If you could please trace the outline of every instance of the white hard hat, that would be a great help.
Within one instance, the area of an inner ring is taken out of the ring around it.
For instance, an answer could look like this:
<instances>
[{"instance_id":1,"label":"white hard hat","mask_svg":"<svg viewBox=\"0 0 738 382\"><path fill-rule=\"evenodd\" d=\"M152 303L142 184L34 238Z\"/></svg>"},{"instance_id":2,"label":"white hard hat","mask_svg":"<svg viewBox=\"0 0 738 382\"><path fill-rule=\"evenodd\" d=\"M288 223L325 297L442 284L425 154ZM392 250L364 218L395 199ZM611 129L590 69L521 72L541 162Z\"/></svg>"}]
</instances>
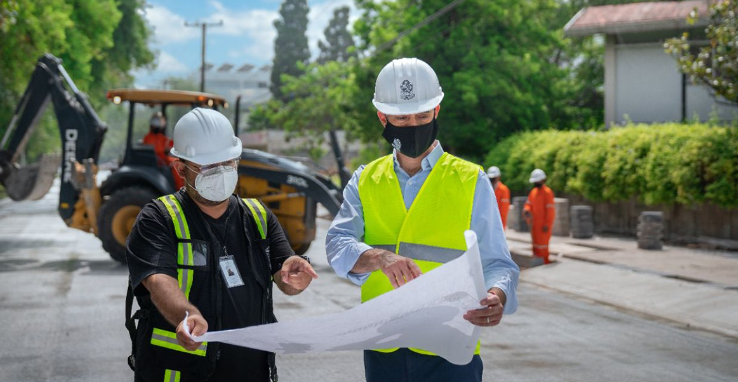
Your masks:
<instances>
[{"instance_id":1,"label":"white hard hat","mask_svg":"<svg viewBox=\"0 0 738 382\"><path fill-rule=\"evenodd\" d=\"M174 127L173 136L173 148L170 153L176 157L202 165L213 164L240 157L242 150L242 141L234 135L234 131L230 122L225 116L216 110L201 108L195 108L183 116Z\"/></svg>"},{"instance_id":2,"label":"white hard hat","mask_svg":"<svg viewBox=\"0 0 738 382\"><path fill-rule=\"evenodd\" d=\"M499 177L501 176L501 172L499 168L495 166L492 166L488 168L487 172L487 176L490 178L494 178Z\"/></svg>"},{"instance_id":3,"label":"white hard hat","mask_svg":"<svg viewBox=\"0 0 738 382\"><path fill-rule=\"evenodd\" d=\"M387 115L401 115L414 114L431 110L439 105L444 96L435 72L428 64L416 58L403 58L394 60L385 66L380 72L376 80L373 104L381 112Z\"/></svg>"},{"instance_id":4,"label":"white hard hat","mask_svg":"<svg viewBox=\"0 0 738 382\"><path fill-rule=\"evenodd\" d=\"M546 175L544 171L540 169L536 169L532 171L531 176L529 180L530 183L534 183L542 181L546 179Z\"/></svg>"},{"instance_id":5,"label":"white hard hat","mask_svg":"<svg viewBox=\"0 0 738 382\"><path fill-rule=\"evenodd\" d=\"M157 112L152 115L152 116L150 120L150 126L153 127L158 128L162 128L166 127L166 119L163 114L162 112Z\"/></svg>"}]
</instances>

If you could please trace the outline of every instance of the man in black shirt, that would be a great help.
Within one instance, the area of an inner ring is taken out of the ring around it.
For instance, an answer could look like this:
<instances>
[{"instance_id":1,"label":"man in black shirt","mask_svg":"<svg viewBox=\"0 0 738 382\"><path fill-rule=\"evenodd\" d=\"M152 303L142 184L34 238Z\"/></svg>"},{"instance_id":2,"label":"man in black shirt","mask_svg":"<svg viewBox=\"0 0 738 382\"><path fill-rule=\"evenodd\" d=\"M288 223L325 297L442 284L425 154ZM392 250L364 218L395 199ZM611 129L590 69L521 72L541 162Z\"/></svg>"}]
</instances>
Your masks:
<instances>
[{"instance_id":1,"label":"man in black shirt","mask_svg":"<svg viewBox=\"0 0 738 382\"><path fill-rule=\"evenodd\" d=\"M294 255L274 214L255 199L243 200L232 194L238 181L237 168L242 146L227 119L217 111L197 108L182 117L173 130L174 147L171 153L180 159L174 165L187 185L174 194L161 197L147 204L140 213L128 239L127 256L131 286L141 308L136 338L135 361L135 381L260 381L277 380L273 354L257 350L219 343L196 343L185 333L182 323L188 313L187 323L193 335L202 335L208 330L232 329L275 322L272 306L272 280L285 294L294 295L304 290L317 275L304 257Z\"/></svg>"}]
</instances>

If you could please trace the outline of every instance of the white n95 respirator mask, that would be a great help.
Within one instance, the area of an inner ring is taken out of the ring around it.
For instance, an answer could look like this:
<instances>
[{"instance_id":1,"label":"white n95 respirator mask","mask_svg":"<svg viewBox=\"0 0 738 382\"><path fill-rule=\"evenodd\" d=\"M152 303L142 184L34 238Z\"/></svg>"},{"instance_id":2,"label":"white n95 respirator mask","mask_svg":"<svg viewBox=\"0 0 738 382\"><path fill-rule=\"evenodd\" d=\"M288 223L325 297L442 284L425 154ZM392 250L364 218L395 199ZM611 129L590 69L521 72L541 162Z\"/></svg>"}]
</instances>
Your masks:
<instances>
[{"instance_id":1,"label":"white n95 respirator mask","mask_svg":"<svg viewBox=\"0 0 738 382\"><path fill-rule=\"evenodd\" d=\"M226 200L234 192L238 179L237 169L232 166L219 166L199 172L195 180L195 184L193 188L204 198L213 202L221 202ZM198 172L193 169L189 168L193 171Z\"/></svg>"}]
</instances>

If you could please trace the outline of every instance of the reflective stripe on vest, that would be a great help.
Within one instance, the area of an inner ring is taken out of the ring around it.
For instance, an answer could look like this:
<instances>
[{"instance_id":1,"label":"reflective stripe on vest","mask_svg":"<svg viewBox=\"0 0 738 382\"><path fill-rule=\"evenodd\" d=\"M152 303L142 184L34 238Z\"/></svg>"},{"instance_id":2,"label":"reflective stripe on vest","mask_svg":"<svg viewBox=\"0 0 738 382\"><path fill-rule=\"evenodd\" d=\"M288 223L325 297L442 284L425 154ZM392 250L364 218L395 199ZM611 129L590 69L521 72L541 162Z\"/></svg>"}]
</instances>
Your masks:
<instances>
[{"instance_id":1,"label":"reflective stripe on vest","mask_svg":"<svg viewBox=\"0 0 738 382\"><path fill-rule=\"evenodd\" d=\"M372 245L373 248L382 249L395 253L401 253L405 257L411 258L415 260L420 260L441 263L445 263L460 257L465 251L463 250L451 249L412 243L400 242L399 247L395 244L376 244Z\"/></svg>"},{"instance_id":2,"label":"reflective stripe on vest","mask_svg":"<svg viewBox=\"0 0 738 382\"><path fill-rule=\"evenodd\" d=\"M190 266L194 265L192 244L188 225L179 202L173 194L158 198L164 205L171 216L177 238L177 251L178 277L178 284L188 301L193 279L193 269L184 268L181 266Z\"/></svg>"},{"instance_id":3,"label":"reflective stripe on vest","mask_svg":"<svg viewBox=\"0 0 738 382\"><path fill-rule=\"evenodd\" d=\"M374 248L387 250L394 253L396 251L397 247L397 245L395 244L373 244L372 247Z\"/></svg>"},{"instance_id":4,"label":"reflective stripe on vest","mask_svg":"<svg viewBox=\"0 0 738 382\"><path fill-rule=\"evenodd\" d=\"M260 202L256 199L250 198L243 198L243 200L248 207L251 211L258 228L262 240L266 239L267 229L267 222L266 224L267 217L266 212L264 208Z\"/></svg>"},{"instance_id":5,"label":"reflective stripe on vest","mask_svg":"<svg viewBox=\"0 0 738 382\"><path fill-rule=\"evenodd\" d=\"M158 346L177 351L199 356L206 356L207 342L202 343L196 350L192 351L187 350L179 344L176 338L176 333L157 328L154 328L152 333L151 342L152 345Z\"/></svg>"},{"instance_id":6,"label":"reflective stripe on vest","mask_svg":"<svg viewBox=\"0 0 738 382\"><path fill-rule=\"evenodd\" d=\"M164 382L180 382L181 377L181 373L180 372L175 370L165 369Z\"/></svg>"},{"instance_id":7,"label":"reflective stripe on vest","mask_svg":"<svg viewBox=\"0 0 738 382\"><path fill-rule=\"evenodd\" d=\"M444 248L419 244L415 244L403 242L400 242L397 253L401 253L405 257L411 258L415 260L419 260L440 263L445 263L460 257L466 250Z\"/></svg>"},{"instance_id":8,"label":"reflective stripe on vest","mask_svg":"<svg viewBox=\"0 0 738 382\"><path fill-rule=\"evenodd\" d=\"M463 232L470 228L474 194L481 167L444 153L429 174L409 209L405 208L404 201L398 179L394 171L394 160L391 154L368 164L361 174L358 188L364 214L365 230L364 242L375 248L386 249L405 257L413 258L420 268L425 273L462 255L467 248ZM385 274L379 270L372 273L361 287L362 303L394 289ZM421 354L434 354L420 349L410 349ZM381 351L389 352L397 349L386 349ZM476 354L480 351L478 343Z\"/></svg>"}]
</instances>

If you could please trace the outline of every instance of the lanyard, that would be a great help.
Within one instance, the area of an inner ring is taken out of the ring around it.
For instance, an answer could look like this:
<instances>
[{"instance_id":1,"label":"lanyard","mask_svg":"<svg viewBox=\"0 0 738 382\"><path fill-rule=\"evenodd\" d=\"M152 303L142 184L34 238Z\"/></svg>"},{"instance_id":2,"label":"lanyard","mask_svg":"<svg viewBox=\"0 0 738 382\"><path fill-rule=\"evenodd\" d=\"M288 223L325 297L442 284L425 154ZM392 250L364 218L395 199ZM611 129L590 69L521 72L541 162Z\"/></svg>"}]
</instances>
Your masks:
<instances>
[{"instance_id":1,"label":"lanyard","mask_svg":"<svg viewBox=\"0 0 738 382\"><path fill-rule=\"evenodd\" d=\"M218 231L210 223L207 218L204 219L206 224L209 228L212 233L213 233L213 237L217 244L222 247L224 252L224 256L228 256L227 245L226 247L227 241L227 237L230 229L228 224L231 217L233 213L232 208L230 201L230 196L229 199L229 204L226 211L227 216L224 225L224 233L222 239L218 237Z\"/></svg>"}]
</instances>

